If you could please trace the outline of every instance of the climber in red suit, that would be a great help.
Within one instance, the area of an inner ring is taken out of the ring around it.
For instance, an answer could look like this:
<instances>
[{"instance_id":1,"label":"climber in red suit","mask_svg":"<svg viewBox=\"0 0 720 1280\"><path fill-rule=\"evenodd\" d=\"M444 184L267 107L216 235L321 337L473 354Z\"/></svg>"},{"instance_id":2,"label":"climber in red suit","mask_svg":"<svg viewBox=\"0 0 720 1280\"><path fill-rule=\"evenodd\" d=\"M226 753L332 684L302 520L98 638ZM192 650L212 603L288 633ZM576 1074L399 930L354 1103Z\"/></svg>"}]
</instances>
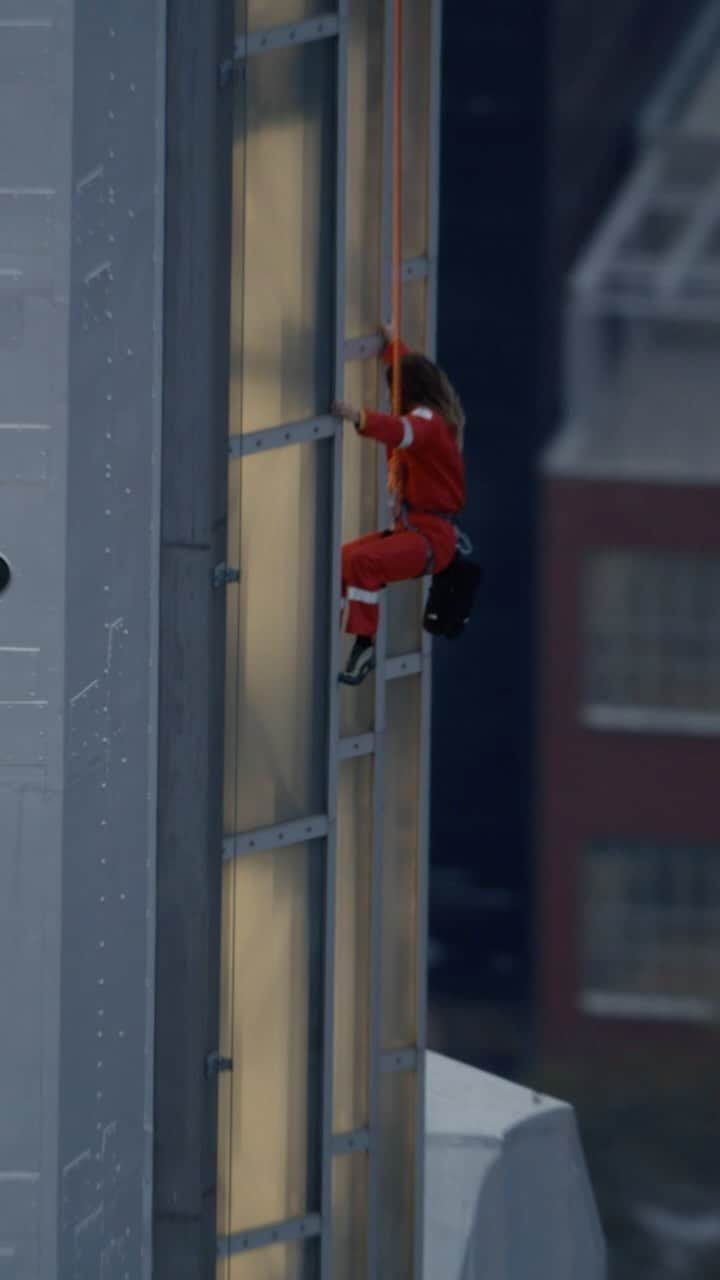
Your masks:
<instances>
[{"instance_id":1,"label":"climber in red suit","mask_svg":"<svg viewBox=\"0 0 720 1280\"><path fill-rule=\"evenodd\" d=\"M464 414L460 400L444 373L432 361L401 344L401 416L356 409L343 402L334 404L332 412L353 424L360 435L385 445L388 459L388 486L393 502L393 522L391 530L374 533L342 546L343 603L348 602L346 630L357 638L340 681L358 685L375 667L374 639L378 624L380 592L388 584L443 571L455 557L458 538L455 517L465 504L465 477L462 450ZM393 343L388 341L383 355L389 386L392 382Z\"/></svg>"}]
</instances>

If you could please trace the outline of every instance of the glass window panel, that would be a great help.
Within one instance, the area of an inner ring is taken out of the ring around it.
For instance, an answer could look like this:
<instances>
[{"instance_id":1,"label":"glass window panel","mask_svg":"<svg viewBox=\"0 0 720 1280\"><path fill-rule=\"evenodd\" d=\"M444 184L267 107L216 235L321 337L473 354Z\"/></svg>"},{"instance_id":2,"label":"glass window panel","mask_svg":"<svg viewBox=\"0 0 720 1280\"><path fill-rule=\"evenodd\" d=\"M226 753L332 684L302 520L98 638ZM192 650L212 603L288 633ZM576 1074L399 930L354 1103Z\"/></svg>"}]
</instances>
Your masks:
<instances>
[{"instance_id":1,"label":"glass window panel","mask_svg":"<svg viewBox=\"0 0 720 1280\"><path fill-rule=\"evenodd\" d=\"M620 842L593 844L585 854L583 872L583 990L586 995L704 1002L708 1008L720 1009L720 953L708 945L720 927L720 849L697 846L663 846Z\"/></svg>"},{"instance_id":2,"label":"glass window panel","mask_svg":"<svg viewBox=\"0 0 720 1280\"><path fill-rule=\"evenodd\" d=\"M233 954L234 903L235 872L233 863L227 862L223 865L222 880L220 969L220 1008L219 1053L226 1057L232 1056L232 1021L234 1006L233 977L234 973ZM230 1197L232 1162L231 1130L232 1124L232 1073L221 1073L218 1078L218 1167L217 1230L219 1235L229 1235L231 1231L231 1208ZM226 1272L218 1280L227 1280Z\"/></svg>"},{"instance_id":3,"label":"glass window panel","mask_svg":"<svg viewBox=\"0 0 720 1280\"><path fill-rule=\"evenodd\" d=\"M320 14L335 11L336 7L334 0L236 0L236 17L238 33L244 30L245 17L247 13L248 28L251 32L302 21Z\"/></svg>"},{"instance_id":4,"label":"glass window panel","mask_svg":"<svg viewBox=\"0 0 720 1280\"><path fill-rule=\"evenodd\" d=\"M388 590L388 622L387 651L389 656L396 656L419 650L422 638L423 586L422 578L395 585ZM427 283L423 279L409 282L403 287L403 338L413 350L424 351L427 337L426 326Z\"/></svg>"},{"instance_id":5,"label":"glass window panel","mask_svg":"<svg viewBox=\"0 0 720 1280\"><path fill-rule=\"evenodd\" d=\"M423 579L414 579L403 583L392 584L387 590L388 625L387 638L387 654L392 657L420 651L422 637L423 585Z\"/></svg>"},{"instance_id":6,"label":"glass window panel","mask_svg":"<svg viewBox=\"0 0 720 1280\"><path fill-rule=\"evenodd\" d=\"M416 1037L417 947L417 916L421 709L421 682L419 677L407 677L390 682L387 686L383 880L382 891L382 952L381 1043L385 1051L414 1045Z\"/></svg>"},{"instance_id":7,"label":"glass window panel","mask_svg":"<svg viewBox=\"0 0 720 1280\"><path fill-rule=\"evenodd\" d=\"M416 1122L416 1076L409 1073L390 1073L382 1076L380 1087L380 1129L378 1145L379 1167L379 1257L378 1275L385 1280L413 1280Z\"/></svg>"},{"instance_id":8,"label":"glass window panel","mask_svg":"<svg viewBox=\"0 0 720 1280\"><path fill-rule=\"evenodd\" d=\"M378 526L377 497L378 456L381 451L376 443L362 438L353 428L346 428L343 440L343 542L374 531ZM378 363L375 359L349 362L345 368L345 398L356 407L372 409L378 407Z\"/></svg>"},{"instance_id":9,"label":"glass window panel","mask_svg":"<svg viewBox=\"0 0 720 1280\"><path fill-rule=\"evenodd\" d=\"M365 1127L368 1121L368 1075L370 996L370 928L373 843L373 790L374 762L372 756L342 762L339 767L335 985L334 1133L342 1133Z\"/></svg>"},{"instance_id":10,"label":"glass window panel","mask_svg":"<svg viewBox=\"0 0 720 1280\"><path fill-rule=\"evenodd\" d=\"M325 442L274 449L266 454L233 460L230 467L231 524L236 525L233 507L240 505L242 583L229 597L228 670L238 672L230 686L227 713L237 744L227 779L226 819L235 832L273 824L324 810L328 668L331 471L331 444ZM230 548L231 562L237 563L238 550Z\"/></svg>"},{"instance_id":11,"label":"glass window panel","mask_svg":"<svg viewBox=\"0 0 720 1280\"><path fill-rule=\"evenodd\" d=\"M239 432L241 428L242 416L243 332L245 297L244 293L246 156L245 136L246 130L245 95L238 90L234 97L234 114L232 168L232 206L231 278L230 301L230 367L229 412L230 431Z\"/></svg>"},{"instance_id":12,"label":"glass window panel","mask_svg":"<svg viewBox=\"0 0 720 1280\"><path fill-rule=\"evenodd\" d=\"M219 1266L217 1280L315 1280L319 1273L319 1250L316 1242L275 1245L233 1256L230 1260L227 1275L221 1271Z\"/></svg>"},{"instance_id":13,"label":"glass window panel","mask_svg":"<svg viewBox=\"0 0 720 1280\"><path fill-rule=\"evenodd\" d=\"M343 444L343 543L364 535L378 528L377 507L378 446L364 440L352 429L346 429ZM341 732L344 737L370 731L374 723L375 680L372 676L358 688L341 687ZM345 398L356 406L372 408L378 404L378 366L376 360L349 362L345 369ZM344 654L349 643L345 639L343 650Z\"/></svg>"},{"instance_id":14,"label":"glass window panel","mask_svg":"<svg viewBox=\"0 0 720 1280\"><path fill-rule=\"evenodd\" d=\"M430 85L431 58L430 53L430 34L431 0L406 0L404 14L403 121L403 254L406 259L426 254L428 250L428 189L429 165Z\"/></svg>"},{"instance_id":15,"label":"glass window panel","mask_svg":"<svg viewBox=\"0 0 720 1280\"><path fill-rule=\"evenodd\" d=\"M403 336L406 343L415 351L425 352L427 343L427 281L422 278L406 282L403 287Z\"/></svg>"},{"instance_id":16,"label":"glass window panel","mask_svg":"<svg viewBox=\"0 0 720 1280\"><path fill-rule=\"evenodd\" d=\"M609 551L592 554L586 566L585 595L584 697L586 705L643 708L687 712L716 712L720 710L720 667L718 661L720 633L720 559L672 553L635 551Z\"/></svg>"},{"instance_id":17,"label":"glass window panel","mask_svg":"<svg viewBox=\"0 0 720 1280\"><path fill-rule=\"evenodd\" d=\"M236 781L238 774L238 744L239 714L241 694L239 683L240 675L241 617L240 584L231 584L227 586L226 601L225 721L224 726L224 829L227 834L236 830L237 806ZM231 565L236 566L240 563L241 530L241 464L237 461L229 467L227 560Z\"/></svg>"},{"instance_id":18,"label":"glass window panel","mask_svg":"<svg viewBox=\"0 0 720 1280\"><path fill-rule=\"evenodd\" d=\"M384 8L383 0L366 0L350 5L349 25L348 106L346 285L346 336L353 337L374 332L382 321L380 298L381 209L382 191Z\"/></svg>"},{"instance_id":19,"label":"glass window panel","mask_svg":"<svg viewBox=\"0 0 720 1280\"><path fill-rule=\"evenodd\" d=\"M229 1189L231 1233L305 1215L319 1206L320 1091L322 1072L322 981L323 845L321 841L234 859L229 865L234 878L233 899L231 1006L229 1017L232 1028L231 1176Z\"/></svg>"},{"instance_id":20,"label":"glass window panel","mask_svg":"<svg viewBox=\"0 0 720 1280\"><path fill-rule=\"evenodd\" d=\"M335 163L334 114L335 42L330 40L276 50L250 59L247 65L246 177L235 197L234 236L244 238L244 277L242 298L233 309L232 364L235 381L242 369L242 392L231 397L231 432L245 432L328 412L332 392L333 336L334 199Z\"/></svg>"},{"instance_id":21,"label":"glass window panel","mask_svg":"<svg viewBox=\"0 0 720 1280\"><path fill-rule=\"evenodd\" d=\"M375 677L373 673L360 687L341 686L341 735L348 737L372 731L374 725ZM352 641L345 636L340 656L343 662L347 659Z\"/></svg>"},{"instance_id":22,"label":"glass window panel","mask_svg":"<svg viewBox=\"0 0 720 1280\"><path fill-rule=\"evenodd\" d=\"M332 1186L333 1202L332 1233L332 1275L335 1280L367 1280L368 1194L368 1160L365 1152L335 1157L333 1164Z\"/></svg>"},{"instance_id":23,"label":"glass window panel","mask_svg":"<svg viewBox=\"0 0 720 1280\"><path fill-rule=\"evenodd\" d=\"M230 423L241 420L242 392L242 318L244 271L244 238L242 232L244 217L244 164L245 160L244 133L245 124L243 95L238 92L235 97L233 164L233 225L235 229L231 249L231 291L229 407ZM239 696L238 677L240 605L238 585L228 585L226 605L225 743L224 758L224 831L229 832L235 830L236 808L235 781L237 774L237 741ZM241 489L239 463L229 475L227 556L230 565L238 566L241 540Z\"/></svg>"}]
</instances>

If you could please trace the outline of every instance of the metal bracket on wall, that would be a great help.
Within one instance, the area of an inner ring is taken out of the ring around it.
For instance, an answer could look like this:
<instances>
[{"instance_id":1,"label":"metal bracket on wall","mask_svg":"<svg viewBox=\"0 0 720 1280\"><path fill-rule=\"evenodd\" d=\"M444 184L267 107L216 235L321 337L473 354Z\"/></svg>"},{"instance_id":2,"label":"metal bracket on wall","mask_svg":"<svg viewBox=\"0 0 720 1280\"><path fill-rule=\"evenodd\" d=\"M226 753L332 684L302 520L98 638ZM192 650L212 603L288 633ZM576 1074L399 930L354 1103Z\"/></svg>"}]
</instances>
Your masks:
<instances>
[{"instance_id":1,"label":"metal bracket on wall","mask_svg":"<svg viewBox=\"0 0 720 1280\"><path fill-rule=\"evenodd\" d=\"M205 1075L208 1080L216 1077L222 1073L231 1071L233 1068L233 1062L231 1058L223 1057L217 1052L213 1052L208 1055L205 1060Z\"/></svg>"},{"instance_id":2,"label":"metal bracket on wall","mask_svg":"<svg viewBox=\"0 0 720 1280\"><path fill-rule=\"evenodd\" d=\"M228 835L223 842L223 857L226 861L231 858L282 848L288 848L296 844L325 838L328 834L330 824L327 815L316 815L270 827Z\"/></svg>"},{"instance_id":3,"label":"metal bracket on wall","mask_svg":"<svg viewBox=\"0 0 720 1280\"><path fill-rule=\"evenodd\" d=\"M332 1149L333 1155L340 1156L362 1151L368 1151L370 1147L370 1132L366 1129L334 1135L332 1141Z\"/></svg>"},{"instance_id":4,"label":"metal bracket on wall","mask_svg":"<svg viewBox=\"0 0 720 1280\"><path fill-rule=\"evenodd\" d=\"M402 279L404 283L422 279L427 279L430 274L431 264L430 259L425 256L422 256L411 259L406 259L403 264L402 271Z\"/></svg>"},{"instance_id":5,"label":"metal bracket on wall","mask_svg":"<svg viewBox=\"0 0 720 1280\"><path fill-rule=\"evenodd\" d=\"M340 420L330 415L323 416L286 424L252 433L230 435L228 441L229 453L232 458L244 457L291 444L300 444L328 438L336 434L340 426Z\"/></svg>"},{"instance_id":6,"label":"metal bracket on wall","mask_svg":"<svg viewBox=\"0 0 720 1280\"><path fill-rule=\"evenodd\" d=\"M346 362L365 360L380 356L384 346L384 339L378 334L371 334L345 340L344 353Z\"/></svg>"},{"instance_id":7,"label":"metal bracket on wall","mask_svg":"<svg viewBox=\"0 0 720 1280\"><path fill-rule=\"evenodd\" d=\"M221 63L218 70L218 78L220 88L225 88L235 84L239 77L239 65L235 60L234 56L230 56Z\"/></svg>"},{"instance_id":8,"label":"metal bracket on wall","mask_svg":"<svg viewBox=\"0 0 720 1280\"><path fill-rule=\"evenodd\" d=\"M340 29L340 21L337 14L329 12L307 20L287 25L265 29L237 38L233 55L224 59L218 68L219 87L225 88L235 84L239 78L240 67L248 58L274 50L297 46L336 37Z\"/></svg>"},{"instance_id":9,"label":"metal bracket on wall","mask_svg":"<svg viewBox=\"0 0 720 1280\"><path fill-rule=\"evenodd\" d=\"M236 62L267 52L336 37L340 29L340 19L336 13L328 12L303 21L261 30L236 38L234 56Z\"/></svg>"},{"instance_id":10,"label":"metal bracket on wall","mask_svg":"<svg viewBox=\"0 0 720 1280\"><path fill-rule=\"evenodd\" d=\"M408 676L420 674L423 669L423 652L415 652L386 659L385 670L386 680L390 681Z\"/></svg>"},{"instance_id":11,"label":"metal bracket on wall","mask_svg":"<svg viewBox=\"0 0 720 1280\"><path fill-rule=\"evenodd\" d=\"M217 1255L223 1258L276 1245L300 1243L321 1237L322 1231L322 1221L319 1214L311 1214L304 1218L291 1220L231 1235L220 1236L217 1241Z\"/></svg>"},{"instance_id":12,"label":"metal bracket on wall","mask_svg":"<svg viewBox=\"0 0 720 1280\"><path fill-rule=\"evenodd\" d=\"M228 567L224 561L214 567L212 581L214 589L226 585L240 582L240 570L235 568Z\"/></svg>"}]
</instances>

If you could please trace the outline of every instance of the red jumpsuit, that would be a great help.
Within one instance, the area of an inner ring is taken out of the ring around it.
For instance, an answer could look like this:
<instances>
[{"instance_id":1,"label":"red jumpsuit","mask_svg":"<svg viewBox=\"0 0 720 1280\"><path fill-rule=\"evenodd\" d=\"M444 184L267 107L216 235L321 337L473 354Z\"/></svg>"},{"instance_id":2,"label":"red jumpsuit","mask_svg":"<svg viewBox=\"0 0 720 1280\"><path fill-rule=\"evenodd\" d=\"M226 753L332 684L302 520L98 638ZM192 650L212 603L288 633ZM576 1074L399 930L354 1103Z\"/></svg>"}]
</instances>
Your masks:
<instances>
[{"instance_id":1,"label":"red jumpsuit","mask_svg":"<svg viewBox=\"0 0 720 1280\"><path fill-rule=\"evenodd\" d=\"M364 435L386 445L389 458L395 448L402 450L402 492L396 495L396 513L392 533L374 533L344 545L342 549L343 600L349 604L346 628L353 635L374 636L378 625L379 592L388 584L442 571L450 564L456 552L457 536L454 525L431 512L455 515L465 504L465 480L463 459L451 429L438 412L419 406L401 417L367 411L363 414L359 430Z\"/></svg>"}]
</instances>

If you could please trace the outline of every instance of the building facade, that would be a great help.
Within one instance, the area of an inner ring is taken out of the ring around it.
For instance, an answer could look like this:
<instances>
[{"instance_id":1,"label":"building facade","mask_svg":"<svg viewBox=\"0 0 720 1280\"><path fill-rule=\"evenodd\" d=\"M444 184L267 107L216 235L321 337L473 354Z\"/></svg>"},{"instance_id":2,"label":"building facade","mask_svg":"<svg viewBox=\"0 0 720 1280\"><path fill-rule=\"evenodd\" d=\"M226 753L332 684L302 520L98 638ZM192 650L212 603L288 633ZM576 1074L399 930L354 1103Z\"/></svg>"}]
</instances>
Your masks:
<instances>
[{"instance_id":1,"label":"building facade","mask_svg":"<svg viewBox=\"0 0 720 1280\"><path fill-rule=\"evenodd\" d=\"M472 630L461 646L435 646L431 935L438 946L438 964L430 979L440 1002L456 992L528 1006L535 990L532 948L535 807L539 777L536 769L538 658L536 618L541 517L536 467L538 456L563 415L563 298L565 276L632 163L637 116L701 5L701 0L668 0L660 6L649 0L545 0L493 0L478 6L445 5L439 357L461 390L468 414L466 449L470 492L466 523L487 573Z\"/></svg>"},{"instance_id":2,"label":"building facade","mask_svg":"<svg viewBox=\"0 0 720 1280\"><path fill-rule=\"evenodd\" d=\"M720 13L712 6L670 79L634 173L571 280L568 310L568 417L544 459L542 772L538 927L543 1037L548 1048L669 1032L678 1048L715 1032L720 1007L720 975L715 944L720 907L720 833L714 783L720 763L720 671L717 640L720 634L720 456L717 429L719 319L717 246L720 232L718 116Z\"/></svg>"},{"instance_id":3,"label":"building facade","mask_svg":"<svg viewBox=\"0 0 720 1280\"><path fill-rule=\"evenodd\" d=\"M0 783L3 1000L11 1044L0 1065L0 1264L14 1280L218 1277L227 1280L419 1276L422 1264L425 989L430 674L419 581L391 592L382 622L376 677L358 693L339 690L340 542L387 521L382 459L329 415L333 397L379 404L378 331L390 308L393 3L380 0L129 3L101 12L89 0L0 5L0 224L0 443L4 501L0 513ZM405 0L404 337L432 352L436 295L440 13L438 0Z\"/></svg>"}]
</instances>

